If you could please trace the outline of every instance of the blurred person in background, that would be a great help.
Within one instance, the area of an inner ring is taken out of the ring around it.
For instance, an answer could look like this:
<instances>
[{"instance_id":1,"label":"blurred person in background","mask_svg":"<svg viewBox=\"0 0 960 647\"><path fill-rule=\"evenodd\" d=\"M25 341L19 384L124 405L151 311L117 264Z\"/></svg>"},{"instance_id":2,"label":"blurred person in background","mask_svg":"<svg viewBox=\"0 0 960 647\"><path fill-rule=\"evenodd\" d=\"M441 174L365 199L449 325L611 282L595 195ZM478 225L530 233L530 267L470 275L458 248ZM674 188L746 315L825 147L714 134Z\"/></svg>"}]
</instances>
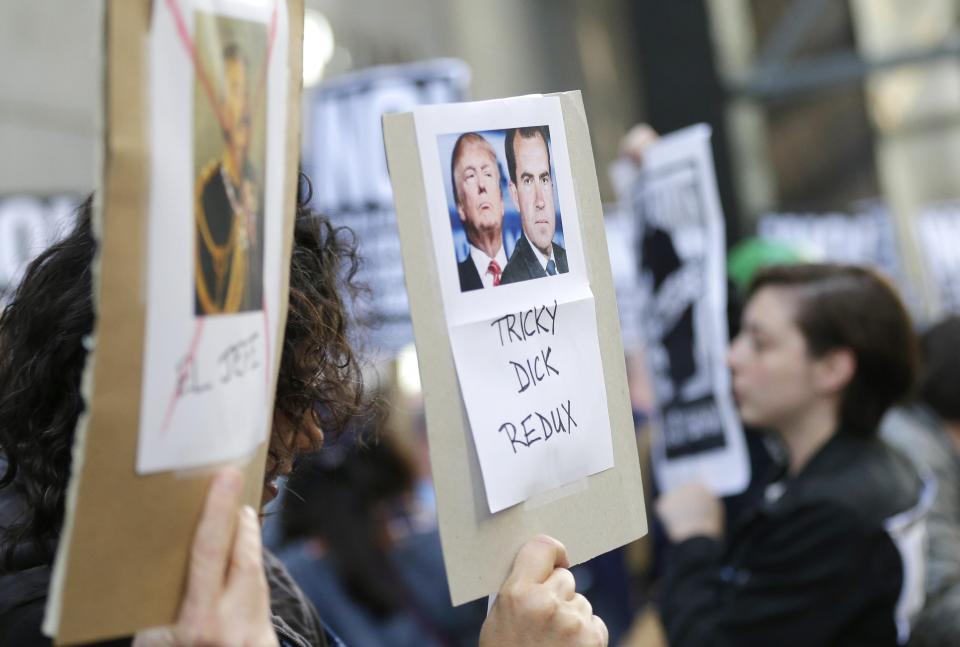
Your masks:
<instances>
[{"instance_id":1,"label":"blurred person in background","mask_svg":"<svg viewBox=\"0 0 960 647\"><path fill-rule=\"evenodd\" d=\"M721 502L699 484L692 483L663 494L655 506L672 544L661 592L661 613L671 646L897 645L907 638L911 610L899 603L910 598L907 561L888 525L918 511L923 484L912 464L876 438L880 420L888 408L910 392L915 374L915 341L906 309L890 285L869 270L850 266L798 265L761 269L748 294L742 327L728 354L734 392L743 423L771 430L781 442L785 453L778 469L769 475L763 499L725 532Z\"/></svg>"},{"instance_id":2,"label":"blurred person in background","mask_svg":"<svg viewBox=\"0 0 960 647\"><path fill-rule=\"evenodd\" d=\"M896 408L887 415L881 428L882 437L909 457L921 471L935 475L938 486L928 523L928 545L926 557L926 600L911 637L911 647L952 647L960 644L960 316L952 316L931 327L921 338L922 369L915 400L908 406Z\"/></svg>"},{"instance_id":3,"label":"blurred person in background","mask_svg":"<svg viewBox=\"0 0 960 647\"><path fill-rule=\"evenodd\" d=\"M418 528L408 511L414 488L414 466L385 431L376 444L364 445L350 441L326 448L296 470L287 485L288 495L279 514L284 544L277 554L334 631L348 644L375 647L435 646L444 647L474 644L487 608L482 600L456 608L451 607L437 528Z\"/></svg>"}]
</instances>

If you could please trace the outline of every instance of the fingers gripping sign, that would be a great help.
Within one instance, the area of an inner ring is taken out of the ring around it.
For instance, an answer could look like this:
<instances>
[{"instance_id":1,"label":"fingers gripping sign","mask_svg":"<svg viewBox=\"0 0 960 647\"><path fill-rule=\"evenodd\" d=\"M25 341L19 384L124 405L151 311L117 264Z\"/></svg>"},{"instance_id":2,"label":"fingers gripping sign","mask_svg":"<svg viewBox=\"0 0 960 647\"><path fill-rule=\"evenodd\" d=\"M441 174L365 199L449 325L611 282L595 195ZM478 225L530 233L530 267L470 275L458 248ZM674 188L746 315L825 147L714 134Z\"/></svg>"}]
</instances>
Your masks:
<instances>
[{"instance_id":1,"label":"fingers gripping sign","mask_svg":"<svg viewBox=\"0 0 960 647\"><path fill-rule=\"evenodd\" d=\"M263 566L259 524L255 511L248 506L239 507L242 479L241 473L232 467L219 472L212 483L191 549L187 587L176 626L140 632L133 643L138 647L197 647L230 646L275 647L278 643L271 621L269 591Z\"/></svg>"},{"instance_id":2,"label":"fingers gripping sign","mask_svg":"<svg viewBox=\"0 0 960 647\"><path fill-rule=\"evenodd\" d=\"M569 563L564 546L559 541L544 535L538 535L522 546L514 562L512 569L494 602L481 632L480 643L481 647L530 645L584 647L605 647L609 636L602 620L593 614L591 605L583 596L576 593L574 577L568 569Z\"/></svg>"}]
</instances>

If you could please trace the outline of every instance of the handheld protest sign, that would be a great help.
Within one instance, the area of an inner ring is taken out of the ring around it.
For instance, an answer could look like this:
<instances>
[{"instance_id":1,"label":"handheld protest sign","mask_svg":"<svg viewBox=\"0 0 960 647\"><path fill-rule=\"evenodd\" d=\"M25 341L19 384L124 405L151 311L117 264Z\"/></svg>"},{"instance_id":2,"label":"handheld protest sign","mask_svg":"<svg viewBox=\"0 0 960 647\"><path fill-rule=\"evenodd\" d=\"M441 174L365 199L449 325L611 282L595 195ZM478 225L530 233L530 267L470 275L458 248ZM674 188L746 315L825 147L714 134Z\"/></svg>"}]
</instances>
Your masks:
<instances>
[{"instance_id":1,"label":"handheld protest sign","mask_svg":"<svg viewBox=\"0 0 960 647\"><path fill-rule=\"evenodd\" d=\"M445 565L454 605L490 594L499 589L522 542L538 532L553 535L565 544L572 563L579 563L644 535L646 528L642 488L599 192L585 115L579 93L425 107L384 117L384 137L396 204L406 278L423 387Z\"/></svg>"},{"instance_id":2,"label":"handheld protest sign","mask_svg":"<svg viewBox=\"0 0 960 647\"><path fill-rule=\"evenodd\" d=\"M636 220L636 242L640 262L641 320L647 345L645 349L658 407L654 418L653 467L660 489L665 492L692 480L702 482L719 497L739 493L750 483L750 466L743 432L733 401L725 358L728 342L723 218L717 189L708 128L700 124L665 136L645 151L642 171L626 160L616 163L612 173L623 203L629 206Z\"/></svg>"},{"instance_id":3,"label":"handheld protest sign","mask_svg":"<svg viewBox=\"0 0 960 647\"><path fill-rule=\"evenodd\" d=\"M96 324L83 382L86 410L77 427L65 517L44 622L44 631L62 645L110 638L175 621L185 581L189 546L214 466L233 461L245 472L244 502L259 505L285 319L299 152L303 0L165 0L129 2L116 0L106 4L105 126L103 180L94 205L94 229L100 245L94 268Z\"/></svg>"}]
</instances>

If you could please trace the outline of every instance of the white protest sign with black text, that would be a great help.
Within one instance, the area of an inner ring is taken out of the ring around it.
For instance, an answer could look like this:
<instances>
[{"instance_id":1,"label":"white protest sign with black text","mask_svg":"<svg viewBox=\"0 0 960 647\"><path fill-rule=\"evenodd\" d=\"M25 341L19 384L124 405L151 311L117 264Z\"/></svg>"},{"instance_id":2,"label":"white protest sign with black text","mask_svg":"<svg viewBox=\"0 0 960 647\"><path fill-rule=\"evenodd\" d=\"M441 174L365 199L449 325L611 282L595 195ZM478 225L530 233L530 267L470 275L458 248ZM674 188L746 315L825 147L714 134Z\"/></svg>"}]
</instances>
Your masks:
<instances>
[{"instance_id":1,"label":"white protest sign with black text","mask_svg":"<svg viewBox=\"0 0 960 647\"><path fill-rule=\"evenodd\" d=\"M509 100L417 108L414 112L433 241L450 341L482 473L490 512L496 512L534 496L613 467L611 436L599 351L594 300L586 273L562 116L558 98L524 97ZM487 221L495 233L497 253L477 265L479 236ZM522 233L509 250L503 249L503 231L516 222ZM484 290L469 280L470 272L498 274ZM457 230L466 231L467 250L454 244ZM513 164L506 148L513 141Z\"/></svg>"},{"instance_id":2,"label":"white protest sign with black text","mask_svg":"<svg viewBox=\"0 0 960 647\"><path fill-rule=\"evenodd\" d=\"M628 543L647 532L643 491L613 281L586 115L579 91L554 95L435 107L385 116L383 127L418 357L444 561L453 605L489 595L501 588L521 545L539 532L562 540L573 565Z\"/></svg>"},{"instance_id":3,"label":"white protest sign with black text","mask_svg":"<svg viewBox=\"0 0 960 647\"><path fill-rule=\"evenodd\" d=\"M663 137L645 153L642 171L623 161L614 173L621 192L621 203L629 206L637 218L636 241L641 268L639 279L642 296L642 323L647 344L646 353L655 389L657 410L654 421L654 473L663 492L690 481L702 482L720 497L741 492L750 480L749 460L741 426L733 403L725 357L728 342L723 218L717 190L708 127L700 124Z\"/></svg>"}]
</instances>

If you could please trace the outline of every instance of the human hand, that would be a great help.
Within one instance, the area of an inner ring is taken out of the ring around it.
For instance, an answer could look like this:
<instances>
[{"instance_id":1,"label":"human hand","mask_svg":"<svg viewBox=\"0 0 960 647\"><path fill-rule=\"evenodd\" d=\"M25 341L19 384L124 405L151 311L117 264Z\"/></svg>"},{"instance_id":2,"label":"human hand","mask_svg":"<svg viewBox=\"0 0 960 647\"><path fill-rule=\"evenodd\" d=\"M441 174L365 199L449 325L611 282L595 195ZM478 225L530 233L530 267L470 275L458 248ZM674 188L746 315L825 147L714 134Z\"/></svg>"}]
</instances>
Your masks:
<instances>
[{"instance_id":1,"label":"human hand","mask_svg":"<svg viewBox=\"0 0 960 647\"><path fill-rule=\"evenodd\" d=\"M187 587L176 625L147 630L136 634L134 647L274 647L278 645L270 614L269 591L263 566L259 524L256 513L248 505L238 510L242 485L242 474L234 468L226 468L217 474L211 485L191 549Z\"/></svg>"},{"instance_id":2,"label":"human hand","mask_svg":"<svg viewBox=\"0 0 960 647\"><path fill-rule=\"evenodd\" d=\"M693 482L682 485L662 495L656 502L656 511L664 525L667 534L671 541L676 543L695 536L704 536L718 540L722 537L724 524L722 503L700 483Z\"/></svg>"},{"instance_id":3,"label":"human hand","mask_svg":"<svg viewBox=\"0 0 960 647\"><path fill-rule=\"evenodd\" d=\"M569 564L564 546L558 541L545 535L538 535L523 545L481 631L479 647L520 647L530 645L541 647L606 647L608 640L607 628L601 619L593 614L591 604L581 595L576 593L574 577L567 568Z\"/></svg>"},{"instance_id":4,"label":"human hand","mask_svg":"<svg viewBox=\"0 0 960 647\"><path fill-rule=\"evenodd\" d=\"M657 132L649 125L645 123L635 125L621 140L620 145L621 155L630 158L637 166L643 166L645 154L649 149L659 138Z\"/></svg>"}]
</instances>

